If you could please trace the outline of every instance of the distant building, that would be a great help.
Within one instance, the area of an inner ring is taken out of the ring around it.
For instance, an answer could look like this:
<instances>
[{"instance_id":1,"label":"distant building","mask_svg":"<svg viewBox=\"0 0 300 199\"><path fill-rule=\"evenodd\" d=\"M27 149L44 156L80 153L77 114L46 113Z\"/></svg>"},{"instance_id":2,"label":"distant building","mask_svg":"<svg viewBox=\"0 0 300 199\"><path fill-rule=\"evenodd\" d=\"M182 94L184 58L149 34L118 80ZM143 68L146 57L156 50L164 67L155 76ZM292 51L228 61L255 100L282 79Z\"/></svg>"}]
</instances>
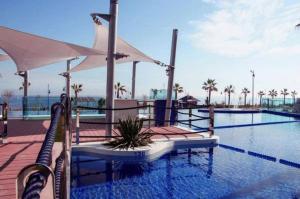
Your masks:
<instances>
[{"instance_id":1,"label":"distant building","mask_svg":"<svg viewBox=\"0 0 300 199\"><path fill-rule=\"evenodd\" d=\"M190 95L187 95L183 97L178 100L179 106L184 107L194 106L198 104L197 103L201 100L199 100L196 98Z\"/></svg>"}]
</instances>

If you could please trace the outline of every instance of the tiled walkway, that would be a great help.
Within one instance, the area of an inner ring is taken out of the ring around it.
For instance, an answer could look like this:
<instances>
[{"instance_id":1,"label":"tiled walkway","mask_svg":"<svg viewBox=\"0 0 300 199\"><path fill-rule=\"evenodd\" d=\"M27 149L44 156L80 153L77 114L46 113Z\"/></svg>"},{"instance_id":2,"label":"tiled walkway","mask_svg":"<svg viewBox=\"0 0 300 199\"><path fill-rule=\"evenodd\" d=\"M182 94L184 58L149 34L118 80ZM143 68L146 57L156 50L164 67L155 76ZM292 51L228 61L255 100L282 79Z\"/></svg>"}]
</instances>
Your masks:
<instances>
[{"instance_id":1,"label":"tiled walkway","mask_svg":"<svg viewBox=\"0 0 300 199\"><path fill-rule=\"evenodd\" d=\"M36 121L10 120L8 124L8 136L9 136L7 144L0 144L0 199L14 199L16 196L15 190L16 180L17 175L21 169L27 165L34 163L41 146L46 131L49 126L49 121ZM94 125L82 124L81 127L80 135L101 136L105 135L104 125ZM173 127L169 127L159 128L155 127L151 128L154 132L163 134L178 133L182 133L186 131ZM191 134L189 135L156 135L152 138L170 139L168 138L175 137L185 137L198 136L200 135ZM80 138L80 142L94 141L105 140L102 138ZM0 126L0 132L4 131L1 124ZM73 137L75 136L73 132ZM75 139L73 138L73 142Z\"/></svg>"}]
</instances>

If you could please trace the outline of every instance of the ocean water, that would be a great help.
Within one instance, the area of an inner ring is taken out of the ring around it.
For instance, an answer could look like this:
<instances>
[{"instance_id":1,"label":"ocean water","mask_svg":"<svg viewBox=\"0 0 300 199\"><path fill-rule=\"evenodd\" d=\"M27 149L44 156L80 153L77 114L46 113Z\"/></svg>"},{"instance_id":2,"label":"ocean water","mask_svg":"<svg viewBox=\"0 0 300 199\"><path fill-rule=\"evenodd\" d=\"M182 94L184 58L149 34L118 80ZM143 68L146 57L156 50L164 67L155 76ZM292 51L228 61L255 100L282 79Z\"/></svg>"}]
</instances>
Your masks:
<instances>
[{"instance_id":1,"label":"ocean water","mask_svg":"<svg viewBox=\"0 0 300 199\"><path fill-rule=\"evenodd\" d=\"M60 101L60 97L58 96L50 96L48 99L48 96L31 96L27 97L27 108L25 112L25 115L49 115L52 104L53 104ZM24 100L22 96L13 96L9 101L9 117L22 117L23 115L23 106ZM84 106L98 107L98 100L102 97L80 97L78 104ZM98 113L98 111L89 110L91 111L86 110L88 111L84 111L84 113ZM0 99L0 103L3 103L3 99L1 97Z\"/></svg>"}]
</instances>

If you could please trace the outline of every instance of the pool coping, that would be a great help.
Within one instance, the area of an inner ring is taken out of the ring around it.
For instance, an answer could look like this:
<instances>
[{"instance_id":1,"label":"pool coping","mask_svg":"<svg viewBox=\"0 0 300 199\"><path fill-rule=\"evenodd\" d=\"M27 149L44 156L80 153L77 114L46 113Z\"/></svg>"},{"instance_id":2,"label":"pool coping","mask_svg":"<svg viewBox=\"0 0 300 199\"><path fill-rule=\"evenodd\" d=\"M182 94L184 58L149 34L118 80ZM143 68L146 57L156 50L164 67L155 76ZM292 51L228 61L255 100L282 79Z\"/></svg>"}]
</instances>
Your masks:
<instances>
[{"instance_id":1,"label":"pool coping","mask_svg":"<svg viewBox=\"0 0 300 199\"><path fill-rule=\"evenodd\" d=\"M231 109L219 108L215 108L214 111L216 113L229 113L242 114L257 113L261 113L261 110L259 109ZM205 108L206 109L198 109L198 112L202 112L207 113L209 112L209 110Z\"/></svg>"}]
</instances>

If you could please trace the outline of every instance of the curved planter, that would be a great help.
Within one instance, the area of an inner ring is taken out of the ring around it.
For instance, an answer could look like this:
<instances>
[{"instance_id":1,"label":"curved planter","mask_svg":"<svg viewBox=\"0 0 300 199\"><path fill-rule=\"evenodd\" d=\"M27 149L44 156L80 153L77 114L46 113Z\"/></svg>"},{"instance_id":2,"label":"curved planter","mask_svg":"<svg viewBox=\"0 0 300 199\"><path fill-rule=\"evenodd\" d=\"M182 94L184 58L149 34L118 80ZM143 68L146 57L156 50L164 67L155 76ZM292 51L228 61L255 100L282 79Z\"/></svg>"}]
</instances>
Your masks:
<instances>
[{"instance_id":1,"label":"curved planter","mask_svg":"<svg viewBox=\"0 0 300 199\"><path fill-rule=\"evenodd\" d=\"M101 155L105 159L113 159L130 161L135 161L154 160L171 151L180 148L194 148L212 146L217 144L219 140L219 136L214 136L210 137L204 135L204 137L190 138L185 139L181 138L175 138L168 140L156 140L148 146L134 148L134 149L123 150L121 149L114 149L108 146L104 145L105 142L89 143L85 143L78 145L72 147L73 153L77 153L93 155L97 156Z\"/></svg>"}]
</instances>

